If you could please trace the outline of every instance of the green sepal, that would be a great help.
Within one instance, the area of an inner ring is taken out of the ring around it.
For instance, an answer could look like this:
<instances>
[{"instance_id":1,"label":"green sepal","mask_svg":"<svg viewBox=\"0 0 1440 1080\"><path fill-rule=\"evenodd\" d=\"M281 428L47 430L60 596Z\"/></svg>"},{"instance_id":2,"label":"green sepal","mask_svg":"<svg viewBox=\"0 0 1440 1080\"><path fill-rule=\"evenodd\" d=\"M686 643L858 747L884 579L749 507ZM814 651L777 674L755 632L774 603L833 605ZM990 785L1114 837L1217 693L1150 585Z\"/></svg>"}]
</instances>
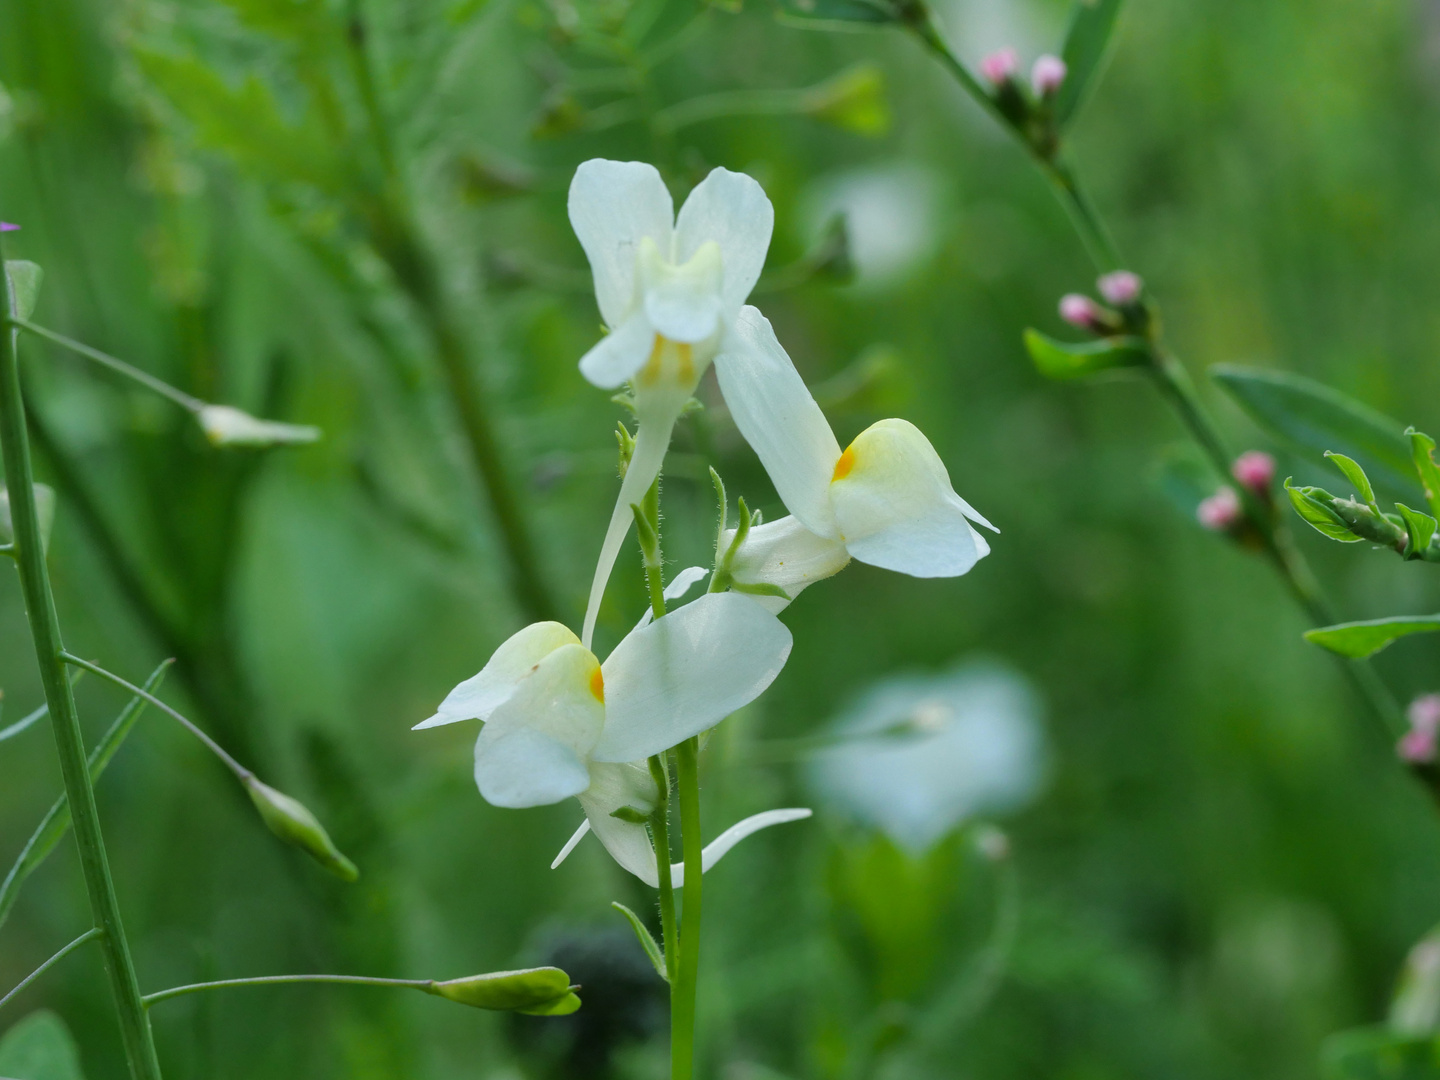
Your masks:
<instances>
[{"instance_id":1,"label":"green sepal","mask_svg":"<svg viewBox=\"0 0 1440 1080\"><path fill-rule=\"evenodd\" d=\"M1310 487L1300 488L1291 486L1291 478L1286 478L1284 488L1294 508L1301 518L1326 537L1344 543L1358 542L1361 538L1353 534L1343 520L1325 504L1317 500L1311 493L1320 489Z\"/></svg>"},{"instance_id":2,"label":"green sepal","mask_svg":"<svg viewBox=\"0 0 1440 1080\"><path fill-rule=\"evenodd\" d=\"M611 906L626 918L635 934L642 948L651 962L656 972L662 980L669 981L662 948L654 939L649 930L635 913L626 906L618 902L612 902Z\"/></svg>"},{"instance_id":3,"label":"green sepal","mask_svg":"<svg viewBox=\"0 0 1440 1080\"><path fill-rule=\"evenodd\" d=\"M1123 0L1075 0L1062 52L1062 58L1066 66L1066 76L1055 96L1054 112L1057 121L1062 127L1072 119L1096 84L1111 50L1114 29Z\"/></svg>"},{"instance_id":4,"label":"green sepal","mask_svg":"<svg viewBox=\"0 0 1440 1080\"><path fill-rule=\"evenodd\" d=\"M630 504L637 529L637 537L646 565L654 565L659 559L659 539L658 534L651 520L640 504Z\"/></svg>"},{"instance_id":5,"label":"green sepal","mask_svg":"<svg viewBox=\"0 0 1440 1080\"><path fill-rule=\"evenodd\" d=\"M1376 513L1380 512L1371 483L1361 466L1352 459L1342 454L1327 450L1323 455L1335 464L1355 488L1362 501Z\"/></svg>"},{"instance_id":6,"label":"green sepal","mask_svg":"<svg viewBox=\"0 0 1440 1080\"><path fill-rule=\"evenodd\" d=\"M4 265L9 288L9 300L11 307L12 317L28 320L35 308L43 277L43 270L38 264L25 260L7 260Z\"/></svg>"},{"instance_id":7,"label":"green sepal","mask_svg":"<svg viewBox=\"0 0 1440 1080\"><path fill-rule=\"evenodd\" d=\"M359 872L354 863L340 852L314 814L299 801L263 783L250 774L242 780L263 820L273 833L282 839L302 849L326 869L348 883L358 880Z\"/></svg>"},{"instance_id":8,"label":"green sepal","mask_svg":"<svg viewBox=\"0 0 1440 1080\"><path fill-rule=\"evenodd\" d=\"M618 808L610 813L610 816L630 824L645 825L649 820L649 815L632 806L626 805Z\"/></svg>"},{"instance_id":9,"label":"green sepal","mask_svg":"<svg viewBox=\"0 0 1440 1080\"><path fill-rule=\"evenodd\" d=\"M617 422L617 429L615 433L619 452L619 461L618 474L622 480L625 476L633 456L635 447L635 438L629 432L623 422Z\"/></svg>"},{"instance_id":10,"label":"green sepal","mask_svg":"<svg viewBox=\"0 0 1440 1080\"><path fill-rule=\"evenodd\" d=\"M706 406L699 398L692 396L684 403L679 414L681 418L704 411Z\"/></svg>"},{"instance_id":11,"label":"green sepal","mask_svg":"<svg viewBox=\"0 0 1440 1080\"><path fill-rule=\"evenodd\" d=\"M567 974L554 966L537 968L484 974L443 981L432 981L422 988L426 992L467 1006L489 1010L530 1012L555 1006L566 1007L574 989Z\"/></svg>"},{"instance_id":12,"label":"green sepal","mask_svg":"<svg viewBox=\"0 0 1440 1080\"><path fill-rule=\"evenodd\" d=\"M1367 657L1383 649L1401 637L1416 633L1440 631L1440 615L1428 616L1400 616L1338 624L1305 632L1304 636L1307 641L1344 656L1357 659Z\"/></svg>"},{"instance_id":13,"label":"green sepal","mask_svg":"<svg viewBox=\"0 0 1440 1080\"><path fill-rule=\"evenodd\" d=\"M734 591L750 595L778 597L788 602L794 599L779 586L772 583L743 583L731 580L730 588Z\"/></svg>"},{"instance_id":14,"label":"green sepal","mask_svg":"<svg viewBox=\"0 0 1440 1080\"><path fill-rule=\"evenodd\" d=\"M1109 337L1083 343L1067 343L1052 338L1030 327L1024 333L1024 344L1038 371L1048 378L1062 380L1084 377L1108 370L1145 366L1150 362L1150 352L1143 339L1132 337Z\"/></svg>"},{"instance_id":15,"label":"green sepal","mask_svg":"<svg viewBox=\"0 0 1440 1080\"><path fill-rule=\"evenodd\" d=\"M1405 431L1410 440L1413 461L1423 487L1425 496L1433 514L1440 519L1440 469L1434 461L1433 454L1437 444L1431 437L1411 427Z\"/></svg>"},{"instance_id":16,"label":"green sepal","mask_svg":"<svg viewBox=\"0 0 1440 1080\"><path fill-rule=\"evenodd\" d=\"M1428 549L1437 529L1440 525L1435 518L1423 513L1416 511L1401 503L1396 503L1396 507L1405 522L1408 540L1403 555L1407 560L1420 559L1424 557L1424 552Z\"/></svg>"},{"instance_id":17,"label":"green sepal","mask_svg":"<svg viewBox=\"0 0 1440 1080\"><path fill-rule=\"evenodd\" d=\"M632 417L638 417L637 408L634 396L628 391L620 391L610 397L611 402L621 406L631 413Z\"/></svg>"}]
</instances>

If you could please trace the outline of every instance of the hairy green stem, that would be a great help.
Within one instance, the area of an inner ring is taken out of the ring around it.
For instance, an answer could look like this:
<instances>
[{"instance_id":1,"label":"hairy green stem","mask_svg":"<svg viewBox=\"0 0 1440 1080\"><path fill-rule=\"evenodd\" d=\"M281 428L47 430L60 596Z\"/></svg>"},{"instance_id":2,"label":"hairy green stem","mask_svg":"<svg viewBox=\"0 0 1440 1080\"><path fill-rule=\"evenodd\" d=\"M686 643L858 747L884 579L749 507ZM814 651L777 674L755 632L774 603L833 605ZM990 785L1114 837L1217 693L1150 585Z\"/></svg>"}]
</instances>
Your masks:
<instances>
[{"instance_id":1,"label":"hairy green stem","mask_svg":"<svg viewBox=\"0 0 1440 1080\"><path fill-rule=\"evenodd\" d=\"M698 736L685 740L676 748L677 766L677 784L681 823L683 859L685 871L682 889L683 904L678 982L672 988L672 1080L690 1080L694 1073L694 1050L702 904L702 836L699 819Z\"/></svg>"},{"instance_id":2,"label":"hairy green stem","mask_svg":"<svg viewBox=\"0 0 1440 1080\"><path fill-rule=\"evenodd\" d=\"M96 927L87 931L60 949L0 999L0 1010L48 969L71 952L87 942L102 935L103 931Z\"/></svg>"},{"instance_id":3,"label":"hairy green stem","mask_svg":"<svg viewBox=\"0 0 1440 1080\"><path fill-rule=\"evenodd\" d=\"M652 841L656 852L660 912L666 974L673 1000L678 982L678 967L680 955L671 865L672 857L669 833L670 775L666 755L660 754L648 759L650 773L660 793L659 801L651 816Z\"/></svg>"},{"instance_id":4,"label":"hairy green stem","mask_svg":"<svg viewBox=\"0 0 1440 1080\"><path fill-rule=\"evenodd\" d=\"M332 983L403 988L426 990L433 985L433 980L410 980L360 976L317 974L299 974L250 977L191 984L166 989L143 996L143 1004L147 1009L158 1002L194 993L234 987L298 983Z\"/></svg>"},{"instance_id":5,"label":"hairy green stem","mask_svg":"<svg viewBox=\"0 0 1440 1080\"><path fill-rule=\"evenodd\" d=\"M95 925L101 930L107 968L131 1080L159 1080L161 1074L151 1029L141 1000L134 963L124 930L99 820L77 710L62 657L64 649L41 537L17 356L17 331L9 324L12 312L6 279L4 300L5 325L0 325L0 444L11 511L16 560L29 624L72 815L83 875Z\"/></svg>"}]
</instances>

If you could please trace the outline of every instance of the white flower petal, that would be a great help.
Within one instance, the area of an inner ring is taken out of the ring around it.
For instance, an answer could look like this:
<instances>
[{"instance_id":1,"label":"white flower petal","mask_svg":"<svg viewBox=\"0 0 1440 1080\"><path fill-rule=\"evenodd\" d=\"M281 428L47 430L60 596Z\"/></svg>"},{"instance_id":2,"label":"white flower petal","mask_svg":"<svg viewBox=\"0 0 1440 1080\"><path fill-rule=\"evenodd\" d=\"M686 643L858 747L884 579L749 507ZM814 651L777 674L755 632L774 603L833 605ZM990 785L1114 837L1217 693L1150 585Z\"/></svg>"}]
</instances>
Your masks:
<instances>
[{"instance_id":1,"label":"white flower petal","mask_svg":"<svg viewBox=\"0 0 1440 1080\"><path fill-rule=\"evenodd\" d=\"M925 436L909 422L892 418L868 427L848 448L829 487L837 521L849 552L861 562L923 578L956 576L966 573L989 549L987 542L968 523L967 506L953 491L945 466Z\"/></svg>"},{"instance_id":2,"label":"white flower petal","mask_svg":"<svg viewBox=\"0 0 1440 1080\"><path fill-rule=\"evenodd\" d=\"M807 808L789 808L772 810L753 815L733 825L702 850L702 873L708 873L716 863L740 842L757 832L771 826L809 818L813 812ZM684 885L684 863L674 863L672 867L672 885L678 889Z\"/></svg>"},{"instance_id":3,"label":"white flower petal","mask_svg":"<svg viewBox=\"0 0 1440 1080\"><path fill-rule=\"evenodd\" d=\"M664 252L672 248L673 201L658 172L650 164L593 159L578 166L569 190L568 206L570 221L591 265L599 308L607 325L615 328L628 316L635 303L636 258L641 240L647 236Z\"/></svg>"},{"instance_id":4,"label":"white flower petal","mask_svg":"<svg viewBox=\"0 0 1440 1080\"><path fill-rule=\"evenodd\" d=\"M596 764L591 765L591 783L589 789L579 796L591 828L610 854L622 867L653 887L658 887L658 873L656 859L646 826L613 817L613 812L627 805L648 814L653 808L658 797L658 791L645 766L632 763Z\"/></svg>"},{"instance_id":5,"label":"white flower petal","mask_svg":"<svg viewBox=\"0 0 1440 1080\"><path fill-rule=\"evenodd\" d=\"M663 590L662 595L666 601L675 601L684 597L696 583L707 577L711 570L704 567L692 566L681 571ZM653 610L648 608L634 629L639 629L649 624L653 618Z\"/></svg>"},{"instance_id":6,"label":"white flower petal","mask_svg":"<svg viewBox=\"0 0 1440 1080\"><path fill-rule=\"evenodd\" d=\"M720 246L713 241L703 244L689 260L679 265L668 262L652 242L642 242L639 264L644 307L648 319L658 332L673 341L691 343L703 341L715 334L722 313Z\"/></svg>"},{"instance_id":7,"label":"white flower petal","mask_svg":"<svg viewBox=\"0 0 1440 1080\"><path fill-rule=\"evenodd\" d=\"M588 816L567 841L551 864L551 870L558 868L568 857L583 838L592 830Z\"/></svg>"},{"instance_id":8,"label":"white flower petal","mask_svg":"<svg viewBox=\"0 0 1440 1080\"><path fill-rule=\"evenodd\" d=\"M837 573L849 563L851 557L843 541L820 537L806 528L792 515L751 528L732 565L735 581L744 584L768 584L777 586L787 592L788 600L773 596L755 595L751 598L773 613L781 611L807 586ZM736 530L728 530L722 542L725 547L733 540Z\"/></svg>"},{"instance_id":9,"label":"white flower petal","mask_svg":"<svg viewBox=\"0 0 1440 1080\"><path fill-rule=\"evenodd\" d=\"M522 680L511 696L493 711L475 747L475 776L483 796L495 805L513 807L549 804L586 790L591 782L585 761L600 735L605 721L604 690L600 667L593 654L578 644L564 644L540 661L531 675Z\"/></svg>"},{"instance_id":10,"label":"white flower petal","mask_svg":"<svg viewBox=\"0 0 1440 1080\"><path fill-rule=\"evenodd\" d=\"M579 365L582 375L595 386L606 389L613 389L623 384L644 366L655 345L655 332L642 308L637 310L607 334L581 358Z\"/></svg>"},{"instance_id":11,"label":"white flower petal","mask_svg":"<svg viewBox=\"0 0 1440 1080\"><path fill-rule=\"evenodd\" d=\"M530 675L540 661L563 645L579 643L579 639L568 627L556 622L542 622L529 625L510 637L499 647L479 673L455 687L439 706L436 715L414 726L416 730L472 719L487 720L494 709L510 697L523 679Z\"/></svg>"},{"instance_id":12,"label":"white flower petal","mask_svg":"<svg viewBox=\"0 0 1440 1080\"><path fill-rule=\"evenodd\" d=\"M786 507L811 531L825 538L840 535L830 505L829 484L841 450L826 419L776 337L770 323L752 306L742 308L715 361L720 387L739 431L758 455Z\"/></svg>"},{"instance_id":13,"label":"white flower petal","mask_svg":"<svg viewBox=\"0 0 1440 1080\"><path fill-rule=\"evenodd\" d=\"M605 662L606 724L593 753L595 761L636 761L657 753L707 729L757 697L775 679L788 657L792 642L790 630L750 598L737 593L708 594L626 637Z\"/></svg>"},{"instance_id":14,"label":"white flower petal","mask_svg":"<svg viewBox=\"0 0 1440 1080\"><path fill-rule=\"evenodd\" d=\"M760 185L748 175L716 167L691 193L682 207L676 221L674 237L674 260L686 263L706 242L715 241L719 245L724 274L723 294L726 314L733 313L742 305L754 286L764 265L773 230L774 209Z\"/></svg>"}]
</instances>

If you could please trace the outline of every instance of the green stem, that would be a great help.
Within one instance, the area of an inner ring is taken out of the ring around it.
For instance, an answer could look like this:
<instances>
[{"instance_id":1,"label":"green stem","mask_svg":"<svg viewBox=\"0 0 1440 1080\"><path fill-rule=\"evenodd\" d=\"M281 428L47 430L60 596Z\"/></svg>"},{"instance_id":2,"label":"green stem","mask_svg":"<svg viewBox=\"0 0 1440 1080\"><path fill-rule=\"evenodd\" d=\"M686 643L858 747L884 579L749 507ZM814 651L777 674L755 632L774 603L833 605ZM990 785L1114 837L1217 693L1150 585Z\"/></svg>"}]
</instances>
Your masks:
<instances>
[{"instance_id":1,"label":"green stem","mask_svg":"<svg viewBox=\"0 0 1440 1080\"><path fill-rule=\"evenodd\" d=\"M48 969L71 952L104 933L97 927L87 931L63 947L18 984L0 1000L0 1010Z\"/></svg>"},{"instance_id":2,"label":"green stem","mask_svg":"<svg viewBox=\"0 0 1440 1080\"><path fill-rule=\"evenodd\" d=\"M666 755L653 755L648 761L651 776L660 792L660 798L651 817L652 838L656 853L659 888L659 898L666 976L671 989L672 1005L678 982L678 969L680 950L676 919L671 862L672 858L669 834L670 776Z\"/></svg>"},{"instance_id":3,"label":"green stem","mask_svg":"<svg viewBox=\"0 0 1440 1080\"><path fill-rule=\"evenodd\" d=\"M30 333L59 345L122 375L171 400L193 413L198 413L206 406L205 402L186 393L116 357L24 319L11 319L13 324Z\"/></svg>"},{"instance_id":4,"label":"green stem","mask_svg":"<svg viewBox=\"0 0 1440 1080\"><path fill-rule=\"evenodd\" d=\"M680 808L683 858L685 870L682 892L683 905L678 978L672 989L672 1080L690 1080L694 1072L694 1049L702 903L702 838L700 822L698 763L698 737L691 737L677 746L677 784Z\"/></svg>"},{"instance_id":5,"label":"green stem","mask_svg":"<svg viewBox=\"0 0 1440 1080\"><path fill-rule=\"evenodd\" d=\"M148 702L174 719L211 751L239 779L243 781L253 777L253 772L241 764L213 739L195 724L176 710L152 694L107 670L62 650L59 657L62 661L98 675Z\"/></svg>"},{"instance_id":6,"label":"green stem","mask_svg":"<svg viewBox=\"0 0 1440 1080\"><path fill-rule=\"evenodd\" d=\"M143 996L143 1004L147 1008L161 1001L198 992L235 987L295 983L332 983L417 989L428 991L433 980L408 980L361 976L318 974L298 974L252 977L192 984L165 989Z\"/></svg>"},{"instance_id":7,"label":"green stem","mask_svg":"<svg viewBox=\"0 0 1440 1080\"><path fill-rule=\"evenodd\" d=\"M159 1080L161 1074L152 1034L140 996L132 955L125 935L88 770L78 713L62 658L64 650L40 530L18 364L16 330L0 324L0 444L11 511L16 559L26 611L72 815L82 871L95 924L103 933L102 941L124 1048L132 1080ZM6 280L5 312L7 324L11 314Z\"/></svg>"}]
</instances>

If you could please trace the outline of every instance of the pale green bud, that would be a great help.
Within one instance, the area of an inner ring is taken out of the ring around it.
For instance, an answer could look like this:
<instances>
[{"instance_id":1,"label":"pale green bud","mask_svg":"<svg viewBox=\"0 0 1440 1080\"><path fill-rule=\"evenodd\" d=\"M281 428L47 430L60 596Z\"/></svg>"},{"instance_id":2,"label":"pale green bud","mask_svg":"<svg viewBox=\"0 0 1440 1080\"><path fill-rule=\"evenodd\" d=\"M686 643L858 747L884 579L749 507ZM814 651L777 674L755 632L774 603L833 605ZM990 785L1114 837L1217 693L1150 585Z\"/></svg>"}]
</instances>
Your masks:
<instances>
[{"instance_id":1,"label":"pale green bud","mask_svg":"<svg viewBox=\"0 0 1440 1080\"><path fill-rule=\"evenodd\" d=\"M426 992L472 1007L490 1010L513 1011L536 1015L564 1015L580 1008L580 1002L566 973L554 966L484 974L438 982L433 981L423 988Z\"/></svg>"},{"instance_id":2,"label":"pale green bud","mask_svg":"<svg viewBox=\"0 0 1440 1080\"><path fill-rule=\"evenodd\" d=\"M277 836L305 851L325 868L347 882L355 882L359 876L359 869L335 845L322 825L309 809L297 800L267 785L250 775L242 780L267 827Z\"/></svg>"}]
</instances>

